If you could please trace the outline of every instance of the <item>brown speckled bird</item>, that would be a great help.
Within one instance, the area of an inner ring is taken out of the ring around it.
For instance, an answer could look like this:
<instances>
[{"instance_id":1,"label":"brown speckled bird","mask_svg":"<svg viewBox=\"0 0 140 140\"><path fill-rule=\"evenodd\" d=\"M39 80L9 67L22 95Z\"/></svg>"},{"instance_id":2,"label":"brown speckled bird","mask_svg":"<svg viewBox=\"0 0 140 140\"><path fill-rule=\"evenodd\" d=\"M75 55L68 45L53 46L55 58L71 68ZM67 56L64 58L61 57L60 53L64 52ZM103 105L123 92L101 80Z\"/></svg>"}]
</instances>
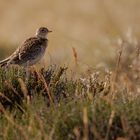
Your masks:
<instances>
[{"instance_id":1,"label":"brown speckled bird","mask_svg":"<svg viewBox=\"0 0 140 140\"><path fill-rule=\"evenodd\" d=\"M44 56L46 48L47 48L48 39L47 38L47 34L52 31L49 30L45 27L39 27L41 28L37 29L36 34L34 37L31 37L24 41L24 42L12 55L5 59L1 61L0 62L1 67L4 66L8 66L12 64L16 64L24 67L31 66L35 64Z\"/></svg>"}]
</instances>

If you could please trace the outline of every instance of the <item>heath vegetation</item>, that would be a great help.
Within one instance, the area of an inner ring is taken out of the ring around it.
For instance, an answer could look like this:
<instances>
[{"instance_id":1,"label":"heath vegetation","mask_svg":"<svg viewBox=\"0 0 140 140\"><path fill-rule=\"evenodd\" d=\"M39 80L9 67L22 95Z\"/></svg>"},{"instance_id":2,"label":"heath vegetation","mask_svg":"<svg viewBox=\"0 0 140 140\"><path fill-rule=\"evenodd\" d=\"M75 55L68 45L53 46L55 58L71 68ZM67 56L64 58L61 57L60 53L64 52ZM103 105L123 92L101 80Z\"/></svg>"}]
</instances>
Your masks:
<instances>
[{"instance_id":1,"label":"heath vegetation","mask_svg":"<svg viewBox=\"0 0 140 140\"><path fill-rule=\"evenodd\" d=\"M73 72L70 72L68 67L53 65L46 68L39 68L33 67L26 69L15 66L11 66L9 69L1 68L0 71L0 99L1 105L0 112L1 110L0 119L0 138L5 140L10 139L35 139L39 140L43 139L47 140L56 139L69 139L74 140L86 139L84 140L93 139L103 139L107 140L118 139L140 139L140 96L140 89L139 85L140 81L140 68L139 70L140 62L140 49L137 43L124 40L120 40L116 61L112 70L89 69L88 71L77 77L74 76ZM76 50L73 47L73 54L76 66L74 67L80 67L78 63Z\"/></svg>"}]
</instances>

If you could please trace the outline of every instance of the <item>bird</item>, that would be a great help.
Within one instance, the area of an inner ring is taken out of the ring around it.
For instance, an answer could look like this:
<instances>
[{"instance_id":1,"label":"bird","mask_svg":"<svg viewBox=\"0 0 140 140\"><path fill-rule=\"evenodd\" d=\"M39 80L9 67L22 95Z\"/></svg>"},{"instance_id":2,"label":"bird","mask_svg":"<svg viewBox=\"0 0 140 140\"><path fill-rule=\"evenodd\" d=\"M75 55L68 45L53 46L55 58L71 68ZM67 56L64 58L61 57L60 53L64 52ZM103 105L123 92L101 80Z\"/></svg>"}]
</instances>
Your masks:
<instances>
[{"instance_id":1,"label":"bird","mask_svg":"<svg viewBox=\"0 0 140 140\"><path fill-rule=\"evenodd\" d=\"M48 45L48 41L47 37L48 33L52 32L52 31L45 27L41 27L37 29L36 32L35 36L31 37L27 39L16 49L14 53L7 58L1 61L0 62L0 66L3 67L7 66L12 65L12 64L21 66L26 67L31 66L35 64L44 56L45 52L46 49Z\"/></svg>"}]
</instances>

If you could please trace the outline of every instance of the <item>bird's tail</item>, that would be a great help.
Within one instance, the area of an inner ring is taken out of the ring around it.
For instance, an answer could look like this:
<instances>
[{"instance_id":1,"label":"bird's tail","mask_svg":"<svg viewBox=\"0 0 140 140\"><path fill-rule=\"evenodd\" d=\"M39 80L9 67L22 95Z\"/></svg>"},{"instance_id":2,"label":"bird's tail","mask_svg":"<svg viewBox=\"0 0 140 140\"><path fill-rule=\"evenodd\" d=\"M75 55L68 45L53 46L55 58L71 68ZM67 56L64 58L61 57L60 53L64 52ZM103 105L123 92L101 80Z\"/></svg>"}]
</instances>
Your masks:
<instances>
[{"instance_id":1,"label":"bird's tail","mask_svg":"<svg viewBox=\"0 0 140 140\"><path fill-rule=\"evenodd\" d=\"M7 58L1 61L0 62L0 66L3 67L7 65L7 63L10 59L11 58Z\"/></svg>"}]
</instances>

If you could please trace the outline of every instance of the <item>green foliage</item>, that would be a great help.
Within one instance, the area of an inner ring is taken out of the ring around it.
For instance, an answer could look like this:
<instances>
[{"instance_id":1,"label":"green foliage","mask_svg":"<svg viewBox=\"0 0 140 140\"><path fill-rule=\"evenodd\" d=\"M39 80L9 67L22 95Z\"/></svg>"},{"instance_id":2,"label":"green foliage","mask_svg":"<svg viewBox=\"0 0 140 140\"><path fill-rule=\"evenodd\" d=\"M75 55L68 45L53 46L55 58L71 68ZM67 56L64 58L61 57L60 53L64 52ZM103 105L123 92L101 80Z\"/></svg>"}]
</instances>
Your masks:
<instances>
[{"instance_id":1,"label":"green foliage","mask_svg":"<svg viewBox=\"0 0 140 140\"><path fill-rule=\"evenodd\" d=\"M77 79L71 78L66 78L68 77L66 73L67 68L61 67L51 66L46 70L43 68L39 70L33 68L25 70L25 69L17 67L12 67L7 70L2 68L0 71L0 91L1 95L0 102L1 100L0 131L0 135L1 139L28 139L59 139L63 140L67 139L71 140L76 139L105 139L103 138L111 139L115 139L118 137L127 137L131 139L138 139L140 130L140 119L139 98L135 98L132 100L130 100L129 96L125 96L123 101L120 98L120 96L115 95L116 97L112 100L111 91L111 75L108 73L101 77L99 72L96 72L86 77ZM114 83L118 84L117 82Z\"/></svg>"}]
</instances>

